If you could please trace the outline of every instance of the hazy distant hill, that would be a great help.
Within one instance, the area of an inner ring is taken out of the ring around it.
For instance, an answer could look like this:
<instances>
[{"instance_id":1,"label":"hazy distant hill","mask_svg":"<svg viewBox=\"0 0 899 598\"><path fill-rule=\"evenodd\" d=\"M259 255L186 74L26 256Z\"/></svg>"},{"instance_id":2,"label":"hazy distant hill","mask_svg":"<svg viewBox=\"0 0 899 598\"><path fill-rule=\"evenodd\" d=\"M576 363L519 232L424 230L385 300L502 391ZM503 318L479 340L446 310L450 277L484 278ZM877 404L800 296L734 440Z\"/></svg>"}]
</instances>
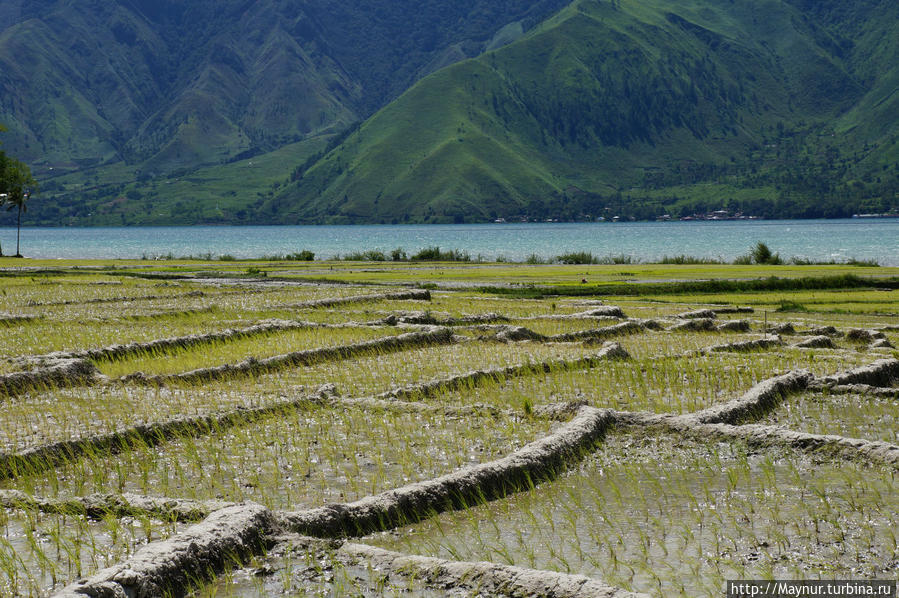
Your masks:
<instances>
[{"instance_id":1,"label":"hazy distant hill","mask_svg":"<svg viewBox=\"0 0 899 598\"><path fill-rule=\"evenodd\" d=\"M727 206L768 215L843 215L857 210L882 211L897 205L899 165L899 4L888 0L578 0L569 5L561 0L360 1L339 3L328 0L143 0L91 1L5 0L0 5L0 120L11 130L2 137L6 151L31 162L44 187L30 216L32 223L111 223L468 221L517 216L575 218L616 213L641 217Z\"/></svg>"}]
</instances>

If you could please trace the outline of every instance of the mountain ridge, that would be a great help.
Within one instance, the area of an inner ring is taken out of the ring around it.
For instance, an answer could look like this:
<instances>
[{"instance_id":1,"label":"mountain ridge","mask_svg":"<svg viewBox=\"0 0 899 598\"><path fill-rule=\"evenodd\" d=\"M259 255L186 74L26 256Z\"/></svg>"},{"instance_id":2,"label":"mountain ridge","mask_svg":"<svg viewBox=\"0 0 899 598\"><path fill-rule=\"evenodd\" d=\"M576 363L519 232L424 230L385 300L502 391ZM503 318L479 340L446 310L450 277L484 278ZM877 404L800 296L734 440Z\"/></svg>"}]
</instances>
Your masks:
<instances>
[{"instance_id":1,"label":"mountain ridge","mask_svg":"<svg viewBox=\"0 0 899 598\"><path fill-rule=\"evenodd\" d=\"M724 175L685 177L684 184L730 181L732 194L755 188L766 204L748 208L768 216L842 215L865 202L837 204L852 193L848 188L821 189L808 186L823 174L818 154L841 149L815 139L840 122L870 92L845 65L846 55L841 42L785 1L763 2L768 19L761 25L748 3L716 12L698 2L615 3L580 0L515 44L452 66L418 83L270 202L269 213L287 213L299 221L326 222L395 221L395 214L412 214L413 221L436 222L558 216L569 219L595 217L609 210L644 218L671 212L647 175L678 173L681 161L702 164ZM444 177L426 161L417 162L410 154L428 151L420 133L430 126L430 145L455 156L442 159ZM876 202L883 211L895 207L895 167ZM427 112L431 98L438 98L441 112L456 108L457 123L448 123ZM755 160L770 179L796 178L784 158L795 159L802 181L761 181ZM635 187L644 206L615 207ZM789 153L766 156L766 149L801 139ZM546 172L529 183L505 184L515 176ZM807 214L812 193L822 199L821 214ZM512 153L526 164L501 166L500 156ZM466 88L471 89L458 107L451 91ZM501 138L518 140L514 151L496 146ZM880 123L895 138L896 115ZM493 184L473 191L465 187L481 179ZM414 149L397 156L398 138ZM501 171L486 174L486 155ZM718 200L742 211L746 202ZM465 128L476 131L474 140L464 138ZM482 85L470 83L481 76L491 81ZM478 146L486 138L494 148ZM848 184L830 177L828 184ZM676 198L668 204L690 205ZM448 150L454 137L461 145ZM869 135L862 142L879 141ZM467 164L461 173L452 169Z\"/></svg>"},{"instance_id":2,"label":"mountain ridge","mask_svg":"<svg viewBox=\"0 0 899 598\"><path fill-rule=\"evenodd\" d=\"M62 2L12 0L5 12L19 12L19 22L0 31L0 120L11 126L5 148L33 163L44 184L45 211L31 213L38 223L145 224L184 223L444 222L518 218L580 219L614 215L643 218L722 208L768 216L838 216L897 208L899 141L899 58L896 7L885 0L866 0L847 6L835 0L774 0L713 3L702 0L583 0L425 3L412 15L406 2L330 6L323 0L289 0L95 3L79 17ZM30 68L42 74L26 96L7 93L26 78ZM86 56L111 53L109 60L79 71L78 49ZM23 43L22 31L56 41L37 51ZM99 13L105 21L95 35L75 39ZM62 102L47 90L64 88L65 80L81 81ZM24 123L24 107L37 105L45 117Z\"/></svg>"},{"instance_id":3,"label":"mountain ridge","mask_svg":"<svg viewBox=\"0 0 899 598\"><path fill-rule=\"evenodd\" d=\"M75 170L85 165L108 164L120 160L152 175L227 161L248 150L265 152L325 131L336 132L365 117L411 83L422 68L446 46L465 42L470 36L488 38L500 27L490 22L473 23L452 17L476 6L491 18L515 20L538 17L564 3L560 0L505 0L491 4L480 0L462 0L442 15L438 3L393 2L388 10L369 0L348 7L323 0L191 0L84 2L77 5L60 1L18 0L5 9L10 23L0 31L0 120L8 125L7 146L46 174L50 167ZM397 45L389 38L398 20L415 21L408 38ZM382 14L386 24L379 25L377 14ZM384 76L389 68L401 73Z\"/></svg>"}]
</instances>

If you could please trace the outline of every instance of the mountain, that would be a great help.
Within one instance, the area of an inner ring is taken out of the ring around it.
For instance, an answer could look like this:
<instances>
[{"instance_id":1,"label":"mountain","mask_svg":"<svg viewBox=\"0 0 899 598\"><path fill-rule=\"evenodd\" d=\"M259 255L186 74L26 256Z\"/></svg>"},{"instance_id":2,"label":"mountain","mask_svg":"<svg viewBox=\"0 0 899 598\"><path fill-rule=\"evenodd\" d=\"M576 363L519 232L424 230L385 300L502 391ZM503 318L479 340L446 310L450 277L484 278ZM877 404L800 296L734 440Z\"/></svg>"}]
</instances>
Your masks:
<instances>
[{"instance_id":1,"label":"mountain","mask_svg":"<svg viewBox=\"0 0 899 598\"><path fill-rule=\"evenodd\" d=\"M43 187L28 216L40 224L103 224L483 221L495 218L591 218L602 215L645 218L723 208L767 216L834 216L899 207L899 4L886 0L575 0L360 1L342 4L326 0L86 0L5 0L0 7L0 121L8 126L3 149L31 164Z\"/></svg>"},{"instance_id":2,"label":"mountain","mask_svg":"<svg viewBox=\"0 0 899 598\"><path fill-rule=\"evenodd\" d=\"M59 0L4 0L0 13L0 120L10 128L5 146L33 164L38 172L63 169L69 171L122 162L152 176L271 150L320 134L338 131L373 112L432 69L481 52L500 28L510 22L534 24L565 4L560 0L461 0L454 3L363 0L346 4L323 0L88 0L76 3Z\"/></svg>"},{"instance_id":3,"label":"mountain","mask_svg":"<svg viewBox=\"0 0 899 598\"><path fill-rule=\"evenodd\" d=\"M844 216L863 208L881 211L897 207L897 134L899 130L897 3L877 0L856 3L766 0L718 2L691 0L578 0L515 43L444 69L420 81L315 164L294 173L292 182L264 206L263 213L309 222L480 221L496 218L581 218L621 214L644 218L725 207L768 216Z\"/></svg>"}]
</instances>

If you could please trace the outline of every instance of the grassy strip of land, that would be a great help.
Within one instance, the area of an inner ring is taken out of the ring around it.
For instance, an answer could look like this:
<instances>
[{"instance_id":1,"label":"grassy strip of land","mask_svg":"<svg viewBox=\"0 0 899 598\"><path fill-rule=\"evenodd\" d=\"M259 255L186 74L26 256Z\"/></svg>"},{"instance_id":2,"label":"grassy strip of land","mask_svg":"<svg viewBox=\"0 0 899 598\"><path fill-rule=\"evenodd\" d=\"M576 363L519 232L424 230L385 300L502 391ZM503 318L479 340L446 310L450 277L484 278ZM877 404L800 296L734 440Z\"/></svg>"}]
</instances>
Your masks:
<instances>
[{"instance_id":1,"label":"grassy strip of land","mask_svg":"<svg viewBox=\"0 0 899 598\"><path fill-rule=\"evenodd\" d=\"M586 285L529 286L517 287L483 286L478 288L479 292L523 298L540 298L550 296L580 296L599 295L634 296L678 294L784 291L852 289L869 288L890 290L899 289L899 277L880 279L862 278L848 273L847 275L792 278L771 277L749 280L728 280L724 279L651 283L629 283Z\"/></svg>"}]
</instances>

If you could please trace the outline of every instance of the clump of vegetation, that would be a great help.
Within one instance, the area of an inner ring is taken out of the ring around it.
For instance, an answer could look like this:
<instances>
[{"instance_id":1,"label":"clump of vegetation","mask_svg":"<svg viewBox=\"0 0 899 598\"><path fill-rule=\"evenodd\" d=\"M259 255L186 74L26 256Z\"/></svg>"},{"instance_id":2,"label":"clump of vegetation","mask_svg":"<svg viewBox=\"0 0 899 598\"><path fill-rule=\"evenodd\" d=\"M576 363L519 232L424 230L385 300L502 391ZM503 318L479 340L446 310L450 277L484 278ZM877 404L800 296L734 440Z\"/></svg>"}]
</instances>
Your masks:
<instances>
[{"instance_id":1,"label":"clump of vegetation","mask_svg":"<svg viewBox=\"0 0 899 598\"><path fill-rule=\"evenodd\" d=\"M597 263L607 265L633 264L639 262L639 259L636 259L632 256L624 254L618 254L616 255L610 255L598 259Z\"/></svg>"},{"instance_id":2,"label":"clump of vegetation","mask_svg":"<svg viewBox=\"0 0 899 598\"><path fill-rule=\"evenodd\" d=\"M748 254L741 255L734 259L733 264L738 265L749 265L753 264L762 265L781 265L784 263L779 254L773 253L765 243L761 242L757 242L757 244L752 248Z\"/></svg>"},{"instance_id":3,"label":"clump of vegetation","mask_svg":"<svg viewBox=\"0 0 899 598\"><path fill-rule=\"evenodd\" d=\"M690 255L679 254L681 255L671 256L664 255L661 259L659 263L663 264L684 265L722 264L726 262L719 259L713 258L689 256Z\"/></svg>"},{"instance_id":4,"label":"clump of vegetation","mask_svg":"<svg viewBox=\"0 0 899 598\"><path fill-rule=\"evenodd\" d=\"M793 257L789 260L791 264L808 266L815 265L848 265L860 267L880 267L880 265L875 259L861 260L854 258L850 258L844 262L835 261L835 260L818 261L805 258Z\"/></svg>"},{"instance_id":5,"label":"clump of vegetation","mask_svg":"<svg viewBox=\"0 0 899 598\"><path fill-rule=\"evenodd\" d=\"M575 252L563 254L556 257L556 261L562 264L595 264L599 263L592 253L580 251L582 252Z\"/></svg>"},{"instance_id":6,"label":"clump of vegetation","mask_svg":"<svg viewBox=\"0 0 899 598\"><path fill-rule=\"evenodd\" d=\"M781 312L807 312L808 308L804 305L800 303L794 301L784 300L780 304L776 311Z\"/></svg>"},{"instance_id":7,"label":"clump of vegetation","mask_svg":"<svg viewBox=\"0 0 899 598\"><path fill-rule=\"evenodd\" d=\"M314 252L305 249L298 252L291 253L284 256L284 259L288 261L314 261L315 257Z\"/></svg>"},{"instance_id":8,"label":"clump of vegetation","mask_svg":"<svg viewBox=\"0 0 899 598\"><path fill-rule=\"evenodd\" d=\"M313 261L315 258L315 253L309 250L305 250L286 254L263 255L259 259L263 261Z\"/></svg>"},{"instance_id":9,"label":"clump of vegetation","mask_svg":"<svg viewBox=\"0 0 899 598\"><path fill-rule=\"evenodd\" d=\"M422 248L419 252L410 257L411 261L442 261L471 262L470 253L454 249L446 251L442 251L438 246Z\"/></svg>"},{"instance_id":10,"label":"clump of vegetation","mask_svg":"<svg viewBox=\"0 0 899 598\"><path fill-rule=\"evenodd\" d=\"M762 265L779 265L783 264L783 261L777 253L773 253L767 245L759 241L750 253L751 258L753 263Z\"/></svg>"},{"instance_id":11,"label":"clump of vegetation","mask_svg":"<svg viewBox=\"0 0 899 598\"><path fill-rule=\"evenodd\" d=\"M383 251L377 250L367 250L360 252L354 252L343 255L340 259L347 261L371 261L382 262L387 260L387 257Z\"/></svg>"},{"instance_id":12,"label":"clump of vegetation","mask_svg":"<svg viewBox=\"0 0 899 598\"><path fill-rule=\"evenodd\" d=\"M880 264L874 259L864 260L860 260L853 258L848 259L845 264L849 265L861 267L880 267Z\"/></svg>"},{"instance_id":13,"label":"clump of vegetation","mask_svg":"<svg viewBox=\"0 0 899 598\"><path fill-rule=\"evenodd\" d=\"M407 261L408 259L407 255L405 251L402 247L397 247L391 251L391 260L396 262L401 261Z\"/></svg>"},{"instance_id":14,"label":"clump of vegetation","mask_svg":"<svg viewBox=\"0 0 899 598\"><path fill-rule=\"evenodd\" d=\"M639 261L632 256L624 254L610 255L602 257L595 256L590 252L579 251L563 254L556 257L555 261L562 264L593 264L614 265L639 263Z\"/></svg>"}]
</instances>

